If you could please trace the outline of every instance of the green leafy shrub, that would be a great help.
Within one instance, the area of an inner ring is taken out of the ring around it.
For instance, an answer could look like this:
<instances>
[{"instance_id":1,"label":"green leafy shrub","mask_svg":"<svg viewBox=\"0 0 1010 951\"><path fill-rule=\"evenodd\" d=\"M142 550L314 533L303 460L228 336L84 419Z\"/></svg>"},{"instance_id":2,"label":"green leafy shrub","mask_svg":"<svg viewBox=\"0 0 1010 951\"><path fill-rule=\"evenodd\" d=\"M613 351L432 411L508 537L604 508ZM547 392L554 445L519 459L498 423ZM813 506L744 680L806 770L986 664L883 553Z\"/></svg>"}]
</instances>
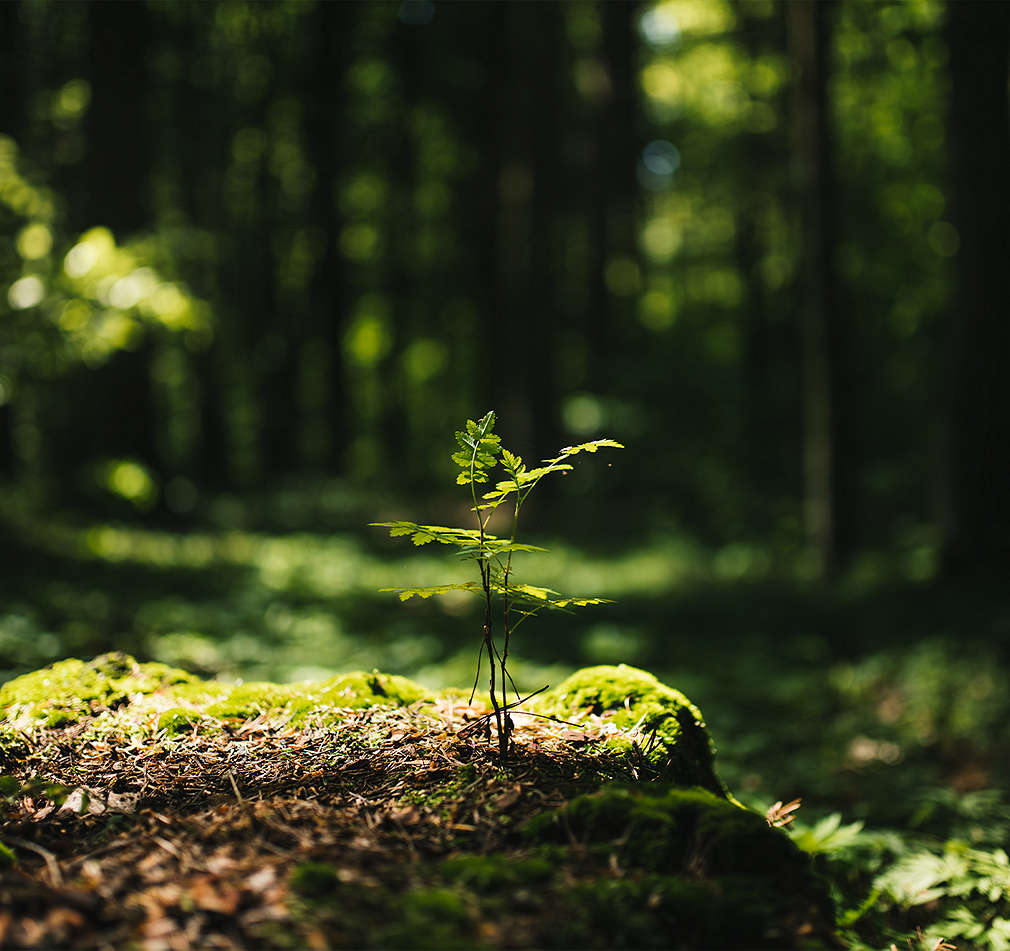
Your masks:
<instances>
[{"instance_id":1,"label":"green leafy shrub","mask_svg":"<svg viewBox=\"0 0 1010 951\"><path fill-rule=\"evenodd\" d=\"M951 803L936 803L932 794L919 810L925 824L936 831L939 817L946 818L947 838L914 829L904 832L867 830L861 822L843 824L838 813L831 814L810 826L798 821L790 831L795 844L814 856L843 912L838 919L850 948L867 951L887 946L935 948L951 947L1007 951L1010 947L1010 863L1003 839L1008 811L1005 803L989 794L963 796L956 810Z\"/></svg>"}]
</instances>

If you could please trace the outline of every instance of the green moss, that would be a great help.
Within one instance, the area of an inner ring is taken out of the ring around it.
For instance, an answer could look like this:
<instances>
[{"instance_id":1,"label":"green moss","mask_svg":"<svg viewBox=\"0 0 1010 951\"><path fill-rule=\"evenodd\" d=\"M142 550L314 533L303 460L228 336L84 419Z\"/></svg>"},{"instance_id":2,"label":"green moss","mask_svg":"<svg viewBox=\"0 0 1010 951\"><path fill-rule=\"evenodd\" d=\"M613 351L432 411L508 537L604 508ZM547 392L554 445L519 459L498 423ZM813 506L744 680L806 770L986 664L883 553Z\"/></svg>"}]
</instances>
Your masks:
<instances>
[{"instance_id":1,"label":"green moss","mask_svg":"<svg viewBox=\"0 0 1010 951\"><path fill-rule=\"evenodd\" d=\"M569 925L561 943L595 946L669 946L672 933L675 947L793 947L797 933L830 934L834 912L826 890L814 874L808 857L780 830L770 827L762 816L747 811L706 790L651 786L643 788L608 788L574 799L561 809L535 817L522 830L526 839L572 843L585 854L590 868L604 869L609 863L646 873L626 880L601 875L600 880L562 896L572 907L562 917Z\"/></svg>"},{"instance_id":2,"label":"green moss","mask_svg":"<svg viewBox=\"0 0 1010 951\"><path fill-rule=\"evenodd\" d=\"M339 881L336 869L328 864L310 861L302 863L293 870L290 879L290 886L293 891L305 898L318 900L331 897L339 886Z\"/></svg>"},{"instance_id":3,"label":"green moss","mask_svg":"<svg viewBox=\"0 0 1010 951\"><path fill-rule=\"evenodd\" d=\"M428 691L404 677L372 671L343 674L315 684L303 685L298 696L294 698L290 708L292 722L299 723L312 718L327 707L360 709L376 706L400 706L413 703L428 696Z\"/></svg>"},{"instance_id":4,"label":"green moss","mask_svg":"<svg viewBox=\"0 0 1010 951\"><path fill-rule=\"evenodd\" d=\"M0 841L0 868L11 866L16 864L17 860L15 854L7 845Z\"/></svg>"},{"instance_id":5,"label":"green moss","mask_svg":"<svg viewBox=\"0 0 1010 951\"><path fill-rule=\"evenodd\" d=\"M161 714L157 721L157 731L165 733L169 736L176 736L192 732L200 723L201 718L199 714L191 709L187 709L180 707L173 707Z\"/></svg>"},{"instance_id":6,"label":"green moss","mask_svg":"<svg viewBox=\"0 0 1010 951\"><path fill-rule=\"evenodd\" d=\"M452 890L440 888L411 890L399 900L399 919L384 931L376 946L395 948L443 949L470 948L474 946L473 923L474 916L462 897Z\"/></svg>"},{"instance_id":7,"label":"green moss","mask_svg":"<svg viewBox=\"0 0 1010 951\"><path fill-rule=\"evenodd\" d=\"M727 793L714 771L714 749L707 733L701 713L684 694L664 684L648 672L625 665L583 668L537 700L536 711L571 720L590 712L619 730L605 742L607 746L617 751L631 751L634 744L663 777L686 786L700 786L722 795Z\"/></svg>"},{"instance_id":8,"label":"green moss","mask_svg":"<svg viewBox=\"0 0 1010 951\"><path fill-rule=\"evenodd\" d=\"M263 682L252 682L226 686L221 692L220 698L202 708L205 715L221 719L253 719L264 714L283 714L297 688L289 685L280 685Z\"/></svg>"},{"instance_id":9,"label":"green moss","mask_svg":"<svg viewBox=\"0 0 1010 951\"><path fill-rule=\"evenodd\" d=\"M199 721L204 728L216 720L251 719L264 714L299 724L311 722L322 726L339 720L338 709L405 705L429 696L424 689L405 678L373 671L344 674L319 683L296 684L248 683L233 685L203 680L184 671L158 663L139 663L128 654L105 654L88 662L72 658L12 680L0 688L0 712L3 716L3 726L8 732L36 727L54 728L69 725L104 711L117 711L104 727L128 732L162 730L173 736L189 730Z\"/></svg>"},{"instance_id":10,"label":"green moss","mask_svg":"<svg viewBox=\"0 0 1010 951\"><path fill-rule=\"evenodd\" d=\"M39 723L49 726L60 726L74 723L100 709L116 707L128 702L132 696L150 694L176 685L195 682L197 678L187 672L158 663L138 664L134 658L122 653L113 653L99 656L87 662L76 659L68 659L14 679L0 687L0 708L11 723Z\"/></svg>"},{"instance_id":11,"label":"green moss","mask_svg":"<svg viewBox=\"0 0 1010 951\"><path fill-rule=\"evenodd\" d=\"M442 875L450 881L454 881L481 893L492 893L504 888L540 884L550 879L554 872L554 865L546 859L538 856L520 858L513 856L460 854L443 861L441 868Z\"/></svg>"}]
</instances>

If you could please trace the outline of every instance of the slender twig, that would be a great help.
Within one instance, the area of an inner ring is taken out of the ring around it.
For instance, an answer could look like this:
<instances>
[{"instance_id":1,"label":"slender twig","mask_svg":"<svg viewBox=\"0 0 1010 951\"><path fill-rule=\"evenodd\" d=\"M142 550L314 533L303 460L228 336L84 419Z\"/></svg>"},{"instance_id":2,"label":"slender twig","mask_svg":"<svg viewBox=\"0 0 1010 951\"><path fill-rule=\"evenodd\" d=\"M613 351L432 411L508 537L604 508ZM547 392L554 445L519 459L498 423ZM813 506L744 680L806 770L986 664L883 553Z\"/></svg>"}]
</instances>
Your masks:
<instances>
[{"instance_id":1,"label":"slender twig","mask_svg":"<svg viewBox=\"0 0 1010 951\"><path fill-rule=\"evenodd\" d=\"M482 639L480 646L477 661L477 665L475 674L475 678L470 697L469 696L468 706L472 703L477 689L480 673L480 669L485 645Z\"/></svg>"},{"instance_id":2,"label":"slender twig","mask_svg":"<svg viewBox=\"0 0 1010 951\"><path fill-rule=\"evenodd\" d=\"M5 833L4 840L11 845L32 851L44 859L50 877L52 886L56 888L62 887L63 883L62 875L54 854L48 850L32 842L9 835Z\"/></svg>"},{"instance_id":3,"label":"slender twig","mask_svg":"<svg viewBox=\"0 0 1010 951\"><path fill-rule=\"evenodd\" d=\"M487 714L468 724L455 734L459 736L465 735L474 730L497 713L504 713L519 706L535 696L550 688L546 685L516 701L497 708L495 712Z\"/></svg>"},{"instance_id":4,"label":"slender twig","mask_svg":"<svg viewBox=\"0 0 1010 951\"><path fill-rule=\"evenodd\" d=\"M517 698L521 695L517 688L510 672L506 670L505 673L508 679L512 686ZM498 660L501 661L501 655L498 651L496 644L495 647L495 655Z\"/></svg>"}]
</instances>

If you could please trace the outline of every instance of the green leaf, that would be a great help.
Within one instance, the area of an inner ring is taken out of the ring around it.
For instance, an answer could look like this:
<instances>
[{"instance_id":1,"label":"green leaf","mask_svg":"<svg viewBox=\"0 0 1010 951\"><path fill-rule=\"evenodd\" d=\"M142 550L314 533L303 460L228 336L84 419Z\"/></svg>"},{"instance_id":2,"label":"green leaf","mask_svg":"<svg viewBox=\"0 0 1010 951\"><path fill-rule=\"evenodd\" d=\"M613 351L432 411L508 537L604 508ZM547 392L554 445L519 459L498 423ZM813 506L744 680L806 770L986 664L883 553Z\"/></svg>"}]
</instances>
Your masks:
<instances>
[{"instance_id":1,"label":"green leaf","mask_svg":"<svg viewBox=\"0 0 1010 951\"><path fill-rule=\"evenodd\" d=\"M507 539L499 539L495 537L486 536L483 545L479 544L461 548L458 553L460 557L469 558L477 558L485 560L504 554L512 552L545 552L549 550L542 547L524 543L517 543Z\"/></svg>"},{"instance_id":2,"label":"green leaf","mask_svg":"<svg viewBox=\"0 0 1010 951\"><path fill-rule=\"evenodd\" d=\"M443 526L420 525L416 523L407 521L381 523L370 523L371 526L389 528L391 537L411 535L414 544L420 546L433 541L448 545L469 546L480 539L480 534L477 530L456 528ZM486 539L496 537L485 535Z\"/></svg>"},{"instance_id":3,"label":"green leaf","mask_svg":"<svg viewBox=\"0 0 1010 951\"><path fill-rule=\"evenodd\" d=\"M465 470L466 479L457 477L457 484L465 484L488 481L483 470L493 468L501 451L501 440L493 431L495 415L492 410L478 422L467 419L465 431L455 432L455 438L460 450L451 455L451 460Z\"/></svg>"},{"instance_id":4,"label":"green leaf","mask_svg":"<svg viewBox=\"0 0 1010 951\"><path fill-rule=\"evenodd\" d=\"M559 454L558 459L566 458L584 451L594 453L601 448L625 448L622 444L612 439L606 438L602 438L590 442L581 444L577 446L571 446L563 448Z\"/></svg>"},{"instance_id":5,"label":"green leaf","mask_svg":"<svg viewBox=\"0 0 1010 951\"><path fill-rule=\"evenodd\" d=\"M480 594L483 590L477 582L467 582L469 583L452 584L422 587L406 588L381 588L379 592L388 592L397 594L402 603L414 597L418 597L422 599L428 599L435 595L443 594L450 591L465 591Z\"/></svg>"}]
</instances>

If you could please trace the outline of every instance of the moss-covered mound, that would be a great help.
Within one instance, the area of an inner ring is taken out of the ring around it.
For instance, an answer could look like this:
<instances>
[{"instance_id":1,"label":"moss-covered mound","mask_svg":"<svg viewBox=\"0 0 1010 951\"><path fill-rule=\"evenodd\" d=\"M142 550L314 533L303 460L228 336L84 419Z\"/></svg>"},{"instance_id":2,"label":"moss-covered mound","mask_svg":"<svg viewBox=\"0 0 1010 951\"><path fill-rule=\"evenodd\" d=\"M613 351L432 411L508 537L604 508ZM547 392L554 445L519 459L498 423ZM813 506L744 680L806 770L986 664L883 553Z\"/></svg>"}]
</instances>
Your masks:
<instances>
[{"instance_id":1,"label":"moss-covered mound","mask_svg":"<svg viewBox=\"0 0 1010 951\"><path fill-rule=\"evenodd\" d=\"M14 679L0 687L0 711L7 726L23 730L68 726L90 717L101 717L103 728L145 733L161 731L173 734L198 728L214 729L218 722L267 716L295 724L331 722L339 709L360 709L378 705L401 706L429 696L426 690L405 678L373 671L342 674L318 683L292 684L252 683L230 684L203 680L187 672L158 663L140 663L128 654L115 652L99 656L87 662L71 658Z\"/></svg>"},{"instance_id":2,"label":"moss-covered mound","mask_svg":"<svg viewBox=\"0 0 1010 951\"><path fill-rule=\"evenodd\" d=\"M537 711L570 721L588 718L598 724L606 746L617 751L628 752L648 763L664 778L686 786L699 786L722 795L726 792L714 769L714 749L699 711L683 693L664 684L648 672L622 664L618 666L598 666L579 670L557 687L538 698Z\"/></svg>"},{"instance_id":3,"label":"moss-covered mound","mask_svg":"<svg viewBox=\"0 0 1010 951\"><path fill-rule=\"evenodd\" d=\"M607 788L574 798L563 807L532 818L521 832L530 842L556 842L579 854L588 876L574 892L558 898L566 908L563 944L573 946L768 948L794 947L806 935L815 947L828 935L824 926L832 921L832 903L824 885L813 875L809 858L787 836L760 817L702 789L653 784L642 788ZM614 866L635 872L615 881L610 873Z\"/></svg>"},{"instance_id":4,"label":"moss-covered mound","mask_svg":"<svg viewBox=\"0 0 1010 951\"><path fill-rule=\"evenodd\" d=\"M200 682L198 678L184 671L158 663L138 664L135 659L125 653L107 653L87 662L76 659L68 659L14 679L0 686L0 709L8 721L23 726L41 725L51 727L69 725L100 711L115 709L136 699L178 685L191 685Z\"/></svg>"},{"instance_id":5,"label":"moss-covered mound","mask_svg":"<svg viewBox=\"0 0 1010 951\"><path fill-rule=\"evenodd\" d=\"M832 947L832 906L806 860L785 833L731 801L713 771L713 750L699 712L682 694L643 671L624 666L586 668L538 698L533 717L516 716L509 762L503 769L483 713L454 691L434 694L401 677L374 672L346 674L320 683L227 685L119 653L88 661L66 660L0 686L0 770L11 775L0 793L0 842L14 824L8 857L31 882L64 879L64 888L8 891L0 880L0 913L29 923L12 936L15 946L90 947L142 943L152 935L187 933L203 946L359 948L648 947ZM61 913L61 906L95 909L91 920ZM57 797L45 791L53 781L63 786Z\"/></svg>"}]
</instances>

